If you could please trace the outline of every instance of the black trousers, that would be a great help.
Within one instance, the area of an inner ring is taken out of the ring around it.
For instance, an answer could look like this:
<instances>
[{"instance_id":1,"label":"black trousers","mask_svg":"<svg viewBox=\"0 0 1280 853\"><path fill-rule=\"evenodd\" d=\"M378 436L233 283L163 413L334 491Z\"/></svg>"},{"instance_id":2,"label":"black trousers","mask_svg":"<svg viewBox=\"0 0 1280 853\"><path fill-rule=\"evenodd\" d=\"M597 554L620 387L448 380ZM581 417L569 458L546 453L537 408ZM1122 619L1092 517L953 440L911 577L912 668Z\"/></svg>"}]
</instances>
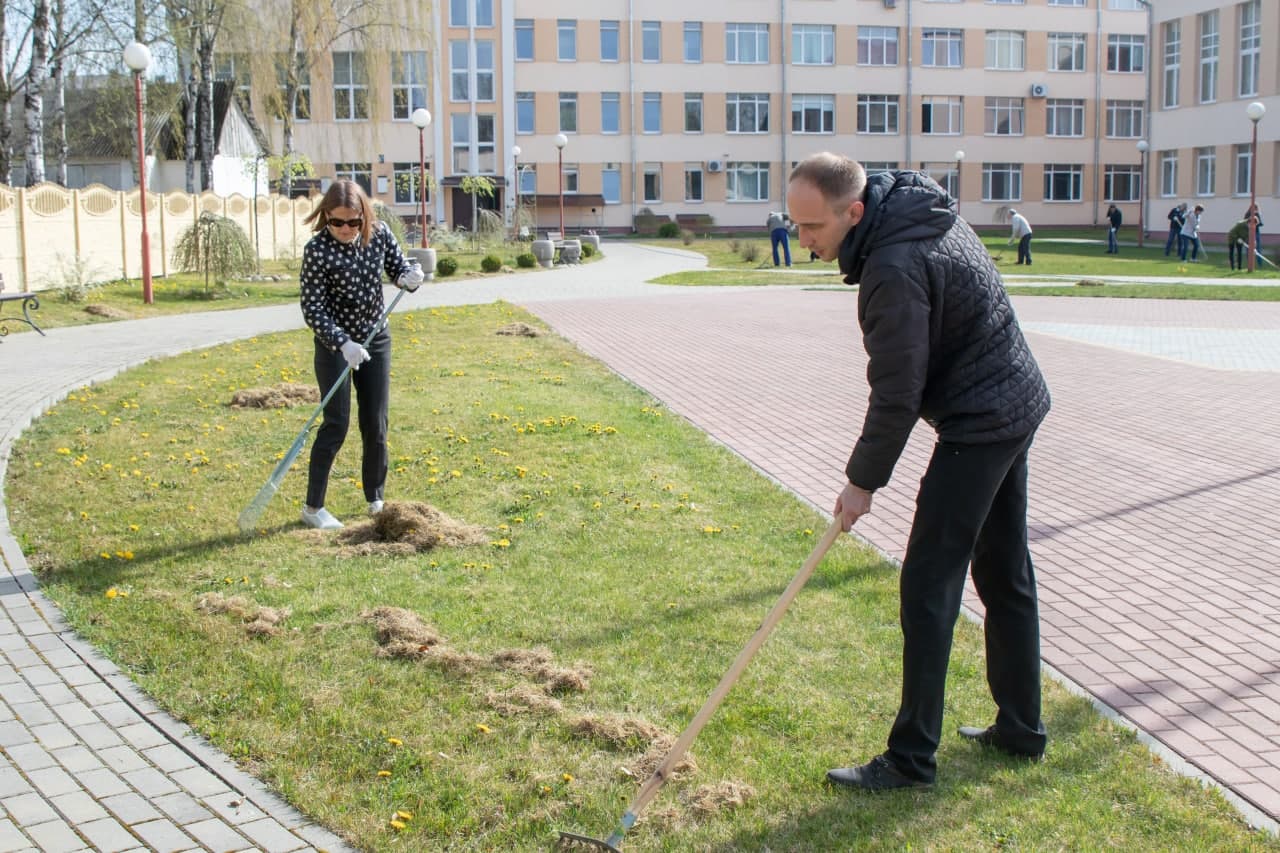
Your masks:
<instances>
[{"instance_id":1,"label":"black trousers","mask_svg":"<svg viewBox=\"0 0 1280 853\"><path fill-rule=\"evenodd\" d=\"M936 771L935 753L941 736L945 683L955 624L959 614L967 569L971 562L974 585L986 609L985 632L988 683L998 709L995 725L1004 742L1019 750L1042 752L1047 738L1041 720L1040 648L1036 586L1027 540L1027 456L1034 434L996 444L972 445L937 443L917 497L917 508L900 577L900 617L904 639L902 704L888 739L888 758L903 772L922 781L933 781Z\"/></svg>"},{"instance_id":2,"label":"black trousers","mask_svg":"<svg viewBox=\"0 0 1280 853\"><path fill-rule=\"evenodd\" d=\"M362 477L364 496L370 502L382 499L388 466L387 437L391 355L391 337L385 327L371 341L368 348L371 359L349 374L344 386L336 392L325 407L322 420L310 456L306 505L315 508L324 506L331 467L348 434L351 409L351 385L355 386L358 409L358 424L362 441ZM318 385L322 396L327 393L347 365L341 352L332 352L316 339L315 343L314 366Z\"/></svg>"},{"instance_id":3,"label":"black trousers","mask_svg":"<svg viewBox=\"0 0 1280 853\"><path fill-rule=\"evenodd\" d=\"M1018 245L1017 260L1017 264L1024 264L1031 265L1032 261L1030 247L1032 234L1025 234L1020 239Z\"/></svg>"}]
</instances>

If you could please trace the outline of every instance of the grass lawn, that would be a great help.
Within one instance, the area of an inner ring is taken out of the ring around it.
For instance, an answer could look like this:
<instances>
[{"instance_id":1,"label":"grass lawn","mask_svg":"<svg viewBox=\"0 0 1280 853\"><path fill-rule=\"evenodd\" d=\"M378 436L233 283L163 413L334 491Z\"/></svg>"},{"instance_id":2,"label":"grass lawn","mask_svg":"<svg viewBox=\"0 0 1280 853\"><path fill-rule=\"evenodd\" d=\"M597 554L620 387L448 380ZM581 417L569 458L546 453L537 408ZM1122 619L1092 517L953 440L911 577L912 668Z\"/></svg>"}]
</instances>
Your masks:
<instances>
[{"instance_id":1,"label":"grass lawn","mask_svg":"<svg viewBox=\"0 0 1280 853\"><path fill-rule=\"evenodd\" d=\"M6 490L10 522L43 586L75 627L163 705L319 821L366 851L550 850L559 829L607 836L646 775L645 749L686 726L811 549L827 520L561 338L495 336L501 325L535 318L502 304L396 315L388 499L423 501L484 531L480 544L402 555L364 555L297 523L307 459L300 459L253 537L239 536L235 522L309 414L309 410L235 410L226 405L236 390L310 379L310 339L303 331L254 339L141 365L102 385L77 390L34 423L14 445ZM866 796L824 786L824 771L880 752L898 702L900 651L896 570L851 537L842 537L692 749L697 769L671 780L625 840L626 850L1276 850L1276 840L1247 829L1222 797L1172 773L1134 739L1054 684L1046 684L1045 719L1052 739L1045 762L1030 765L958 742L956 725L991 721L978 628L961 619L949 677L939 783L933 791ZM377 607L404 608L440 635L408 643L406 657L385 657L370 614ZM328 505L341 519L360 520L359 443L354 431L335 466Z\"/></svg>"}]
</instances>

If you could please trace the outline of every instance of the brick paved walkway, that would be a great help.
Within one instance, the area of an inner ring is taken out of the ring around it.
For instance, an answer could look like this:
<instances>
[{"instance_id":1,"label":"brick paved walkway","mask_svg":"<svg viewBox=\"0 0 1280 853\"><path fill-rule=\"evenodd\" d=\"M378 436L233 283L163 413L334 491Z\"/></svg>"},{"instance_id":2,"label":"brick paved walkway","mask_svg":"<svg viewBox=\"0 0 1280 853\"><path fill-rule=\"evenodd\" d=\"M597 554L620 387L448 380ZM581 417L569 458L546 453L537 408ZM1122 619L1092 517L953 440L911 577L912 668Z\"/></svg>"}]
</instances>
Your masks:
<instances>
[{"instance_id":1,"label":"brick paved walkway","mask_svg":"<svg viewBox=\"0 0 1280 853\"><path fill-rule=\"evenodd\" d=\"M1280 374L1274 364L1280 304L1018 299L1034 348L1051 382L1056 405L1033 450L1033 547L1041 579L1046 661L1140 729L1156 747L1223 784L1252 823L1274 830L1280 811L1280 594L1275 583L1280 554L1280 523L1272 515L1280 474L1274 449L1280 439ZM662 272L702 265L686 253L613 246L606 262L551 274L441 283L403 300L402 309L505 299L525 304L566 335L810 502L828 509L866 397L852 293L828 290L651 287L643 280ZM341 840L309 822L152 703L65 625L59 612L38 590L0 505L0 851L157 850L347 850ZM46 339L16 334L0 345L0 489L11 443L33 416L74 389L152 357L302 325L295 306L58 329ZM918 430L899 468L858 531L891 555L900 555L929 438Z\"/></svg>"}]
</instances>

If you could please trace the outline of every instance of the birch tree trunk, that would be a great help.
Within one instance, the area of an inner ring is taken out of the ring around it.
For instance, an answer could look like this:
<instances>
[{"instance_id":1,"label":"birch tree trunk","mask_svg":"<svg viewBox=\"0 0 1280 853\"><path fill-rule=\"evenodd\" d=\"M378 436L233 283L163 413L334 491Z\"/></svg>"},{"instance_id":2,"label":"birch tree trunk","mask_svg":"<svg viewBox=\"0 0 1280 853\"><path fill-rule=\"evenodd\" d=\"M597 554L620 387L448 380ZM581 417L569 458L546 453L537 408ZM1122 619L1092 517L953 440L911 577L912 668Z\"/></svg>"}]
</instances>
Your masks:
<instances>
[{"instance_id":1,"label":"birch tree trunk","mask_svg":"<svg viewBox=\"0 0 1280 853\"><path fill-rule=\"evenodd\" d=\"M31 58L26 80L24 100L26 143L26 186L33 186L45 180L44 158L43 105L43 92L48 75L48 58L50 9L49 0L35 0L32 31Z\"/></svg>"},{"instance_id":2,"label":"birch tree trunk","mask_svg":"<svg viewBox=\"0 0 1280 853\"><path fill-rule=\"evenodd\" d=\"M67 30L65 0L53 0L52 10L53 26L57 48L51 63L51 74L54 85L53 126L55 137L56 158L55 163L55 182L64 187L68 186L68 157L69 151L66 122L65 66L65 54L67 47Z\"/></svg>"},{"instance_id":3,"label":"birch tree trunk","mask_svg":"<svg viewBox=\"0 0 1280 853\"><path fill-rule=\"evenodd\" d=\"M11 109L13 90L7 68L0 66L0 183L11 185L12 118ZM10 40L8 36L7 17L7 8L8 0L0 0L0 62L10 55Z\"/></svg>"}]
</instances>

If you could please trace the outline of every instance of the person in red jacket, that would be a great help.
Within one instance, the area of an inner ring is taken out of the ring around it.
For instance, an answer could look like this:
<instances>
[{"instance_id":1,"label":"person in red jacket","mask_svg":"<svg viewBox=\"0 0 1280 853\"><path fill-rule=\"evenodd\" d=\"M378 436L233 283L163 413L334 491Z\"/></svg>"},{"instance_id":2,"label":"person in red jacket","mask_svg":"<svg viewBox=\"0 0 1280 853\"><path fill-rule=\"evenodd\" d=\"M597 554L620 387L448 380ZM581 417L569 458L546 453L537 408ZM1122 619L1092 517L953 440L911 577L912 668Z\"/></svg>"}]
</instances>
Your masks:
<instances>
[{"instance_id":1,"label":"person in red jacket","mask_svg":"<svg viewBox=\"0 0 1280 853\"><path fill-rule=\"evenodd\" d=\"M884 752L864 764L829 770L831 784L873 791L933 784L941 732L945 681L954 630L968 571L986 608L987 676L997 710L993 726L960 728L963 738L1016 755L1037 758L1044 753L1047 738L1041 717L1040 655L1037 592L1027 533L1028 456L1035 431L1050 408L1049 390L1018 324L1000 276L980 238L956 212L956 201L924 173L905 171L867 175L860 163L840 155L822 152L803 160L791 173L786 200L802 246L838 263L847 284L858 284L858 316L867 357L869 402L833 508L845 531L871 510L874 492L886 484L916 422L924 419L937 433L937 442L921 483L900 577L900 617L903 636L903 680L900 706Z\"/></svg>"}]
</instances>

